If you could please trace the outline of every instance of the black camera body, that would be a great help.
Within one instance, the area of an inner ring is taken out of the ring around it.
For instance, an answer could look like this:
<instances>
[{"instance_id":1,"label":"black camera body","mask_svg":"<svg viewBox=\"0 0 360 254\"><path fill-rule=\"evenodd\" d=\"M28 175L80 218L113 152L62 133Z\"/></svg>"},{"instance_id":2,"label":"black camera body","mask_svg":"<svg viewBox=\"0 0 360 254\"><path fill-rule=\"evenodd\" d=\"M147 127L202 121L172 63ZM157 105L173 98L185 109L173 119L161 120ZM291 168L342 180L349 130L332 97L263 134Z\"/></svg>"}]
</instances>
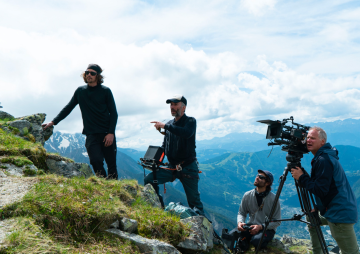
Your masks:
<instances>
[{"instance_id":1,"label":"black camera body","mask_svg":"<svg viewBox=\"0 0 360 254\"><path fill-rule=\"evenodd\" d=\"M293 116L286 119L274 121L270 120L261 120L257 122L263 123L268 125L268 128L266 138L273 141L267 144L270 146L278 145L281 146L283 151L290 151L305 154L309 152L306 146L306 141L307 133L310 128L309 126L302 125L294 122ZM291 122L291 126L286 125L289 122Z\"/></svg>"}]
</instances>

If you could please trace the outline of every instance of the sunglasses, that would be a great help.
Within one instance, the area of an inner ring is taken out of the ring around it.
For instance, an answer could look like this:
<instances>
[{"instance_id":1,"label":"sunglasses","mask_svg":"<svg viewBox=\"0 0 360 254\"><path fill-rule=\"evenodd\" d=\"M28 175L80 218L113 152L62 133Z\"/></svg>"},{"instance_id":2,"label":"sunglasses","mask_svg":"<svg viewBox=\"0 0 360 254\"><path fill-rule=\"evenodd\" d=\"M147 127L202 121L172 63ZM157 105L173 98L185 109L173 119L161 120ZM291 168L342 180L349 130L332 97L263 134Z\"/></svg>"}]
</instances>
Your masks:
<instances>
[{"instance_id":1,"label":"sunglasses","mask_svg":"<svg viewBox=\"0 0 360 254\"><path fill-rule=\"evenodd\" d=\"M98 74L95 72L89 71L85 71L85 76L89 74L92 76L96 76Z\"/></svg>"},{"instance_id":2,"label":"sunglasses","mask_svg":"<svg viewBox=\"0 0 360 254\"><path fill-rule=\"evenodd\" d=\"M260 174L258 174L257 177L262 180L266 180L267 178L267 177Z\"/></svg>"}]
</instances>

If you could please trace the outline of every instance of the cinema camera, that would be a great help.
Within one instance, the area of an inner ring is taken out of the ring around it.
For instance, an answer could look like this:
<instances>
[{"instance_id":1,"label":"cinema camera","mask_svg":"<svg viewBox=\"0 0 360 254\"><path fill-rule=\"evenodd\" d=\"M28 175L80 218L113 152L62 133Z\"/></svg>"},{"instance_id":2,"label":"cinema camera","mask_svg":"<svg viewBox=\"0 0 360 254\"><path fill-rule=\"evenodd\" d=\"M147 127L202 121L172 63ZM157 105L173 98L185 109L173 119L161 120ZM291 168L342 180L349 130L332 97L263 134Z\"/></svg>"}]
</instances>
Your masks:
<instances>
[{"instance_id":1,"label":"cinema camera","mask_svg":"<svg viewBox=\"0 0 360 254\"><path fill-rule=\"evenodd\" d=\"M298 181L294 179L302 214L295 214L291 219L273 220L273 215L288 173L293 168L300 167L305 174L308 174L301 165L301 160L302 156L310 151L307 150L306 143L307 133L310 128L309 126L305 126L294 122L294 118L292 116L289 118L275 121L269 120L262 120L257 122L263 123L268 125L268 128L266 138L272 140L267 144L270 146L275 146L277 145L282 146L282 150L287 152L286 159L288 162L283 174L280 178L279 186L273 204L270 215L266 218L264 232L265 232L270 222L281 221L299 221L305 223L314 227L318 236L323 253L329 253L327 247L323 234L320 227L321 222L318 216L316 205L313 197L310 192L300 185ZM264 235L262 235L255 254L259 252ZM309 217L309 222L301 219L305 215ZM290 122L291 125L286 125ZM313 208L316 211L312 212Z\"/></svg>"}]
</instances>

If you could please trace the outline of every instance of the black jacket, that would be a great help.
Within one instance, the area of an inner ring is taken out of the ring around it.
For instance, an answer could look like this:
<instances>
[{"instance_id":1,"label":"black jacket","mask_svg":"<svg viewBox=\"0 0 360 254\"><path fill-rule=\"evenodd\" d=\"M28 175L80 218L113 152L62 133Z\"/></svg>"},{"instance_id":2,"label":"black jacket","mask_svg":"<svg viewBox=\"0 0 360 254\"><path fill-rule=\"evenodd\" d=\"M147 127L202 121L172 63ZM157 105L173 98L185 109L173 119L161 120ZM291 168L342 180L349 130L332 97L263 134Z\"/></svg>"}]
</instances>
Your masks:
<instances>
[{"instance_id":1,"label":"black jacket","mask_svg":"<svg viewBox=\"0 0 360 254\"><path fill-rule=\"evenodd\" d=\"M195 118L186 116L185 114L175 123L175 118L167 123L164 128L166 132L165 134L164 141L162 146L164 149L169 162L173 165L181 164L185 163L186 164L192 161L196 158L195 146L196 130L196 122Z\"/></svg>"},{"instance_id":2,"label":"black jacket","mask_svg":"<svg viewBox=\"0 0 360 254\"><path fill-rule=\"evenodd\" d=\"M53 121L56 126L61 121L70 114L78 103L82 114L84 128L82 133L86 135L102 133L108 133L115 134L115 130L118 116L114 99L111 90L107 87L102 85L98 85L93 87L87 85L78 87L70 101L54 119Z\"/></svg>"}]
</instances>

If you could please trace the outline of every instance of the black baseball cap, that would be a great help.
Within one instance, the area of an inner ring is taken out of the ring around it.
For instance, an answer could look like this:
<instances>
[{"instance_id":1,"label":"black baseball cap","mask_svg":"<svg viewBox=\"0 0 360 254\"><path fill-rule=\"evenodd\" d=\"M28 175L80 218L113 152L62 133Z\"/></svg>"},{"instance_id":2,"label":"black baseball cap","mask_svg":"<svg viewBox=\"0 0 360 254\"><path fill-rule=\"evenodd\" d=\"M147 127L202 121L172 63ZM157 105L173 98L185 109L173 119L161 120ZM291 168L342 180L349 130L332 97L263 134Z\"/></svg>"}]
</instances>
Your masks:
<instances>
[{"instance_id":1,"label":"black baseball cap","mask_svg":"<svg viewBox=\"0 0 360 254\"><path fill-rule=\"evenodd\" d=\"M268 170L263 170L259 169L258 171L259 173L263 173L268 177L271 182L272 184L274 179L274 178L271 172L267 171Z\"/></svg>"},{"instance_id":2,"label":"black baseball cap","mask_svg":"<svg viewBox=\"0 0 360 254\"><path fill-rule=\"evenodd\" d=\"M167 105L168 104L172 102L176 103L181 102L182 102L186 105L185 106L187 105L187 101L185 97L182 95L175 95L171 97L172 98L166 100Z\"/></svg>"}]
</instances>

